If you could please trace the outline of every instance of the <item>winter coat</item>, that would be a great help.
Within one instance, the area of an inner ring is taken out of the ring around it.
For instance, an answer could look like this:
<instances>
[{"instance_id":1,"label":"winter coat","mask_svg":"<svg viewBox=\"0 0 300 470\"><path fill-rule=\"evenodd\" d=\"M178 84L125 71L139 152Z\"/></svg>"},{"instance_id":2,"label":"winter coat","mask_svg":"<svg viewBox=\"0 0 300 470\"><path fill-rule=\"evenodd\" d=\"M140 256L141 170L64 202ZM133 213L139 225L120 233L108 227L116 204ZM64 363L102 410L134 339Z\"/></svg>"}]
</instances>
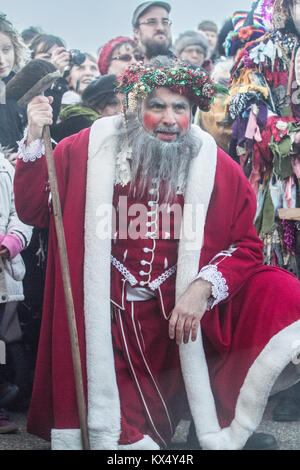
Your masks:
<instances>
[{"instance_id":1,"label":"winter coat","mask_svg":"<svg viewBox=\"0 0 300 470\"><path fill-rule=\"evenodd\" d=\"M13 166L5 159L2 153L0 153L0 235L14 234L18 236L22 242L23 250L27 247L30 241L32 233L32 228L22 223L18 217L15 209L13 188L14 170ZM0 303L5 303L13 301L19 301L24 299L22 281L25 274L25 265L19 252L13 259L5 260L0 256Z\"/></svg>"},{"instance_id":2,"label":"winter coat","mask_svg":"<svg viewBox=\"0 0 300 470\"><path fill-rule=\"evenodd\" d=\"M17 102L17 101L11 98L6 98L6 103L4 104L0 102L0 143L2 147L6 147L16 152L17 150L17 141L21 140L25 126L26 127L27 122L26 113L25 109L20 107ZM12 72L7 78L2 80L6 85L11 77L12 78L14 74Z\"/></svg>"}]
</instances>

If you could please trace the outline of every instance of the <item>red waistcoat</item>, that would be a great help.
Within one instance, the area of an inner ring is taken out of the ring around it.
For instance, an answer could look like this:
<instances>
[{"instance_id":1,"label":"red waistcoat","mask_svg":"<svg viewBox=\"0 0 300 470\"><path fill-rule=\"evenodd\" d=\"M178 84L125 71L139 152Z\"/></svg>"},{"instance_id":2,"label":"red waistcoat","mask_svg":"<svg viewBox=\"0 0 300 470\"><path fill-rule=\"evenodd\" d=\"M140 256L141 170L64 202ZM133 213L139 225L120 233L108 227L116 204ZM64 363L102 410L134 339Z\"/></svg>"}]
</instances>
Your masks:
<instances>
[{"instance_id":1,"label":"red waistcoat","mask_svg":"<svg viewBox=\"0 0 300 470\"><path fill-rule=\"evenodd\" d=\"M115 186L113 203L114 207L114 218L112 234L112 278L111 301L123 310L126 299L127 286L148 288L157 293L162 314L167 319L170 315L175 303L175 285L177 261L183 206L183 196L178 195L173 203L168 204L160 202L160 193L157 183L153 180L151 188L141 199L137 200L134 189L130 191L130 183L125 188L120 185Z\"/></svg>"}]
</instances>

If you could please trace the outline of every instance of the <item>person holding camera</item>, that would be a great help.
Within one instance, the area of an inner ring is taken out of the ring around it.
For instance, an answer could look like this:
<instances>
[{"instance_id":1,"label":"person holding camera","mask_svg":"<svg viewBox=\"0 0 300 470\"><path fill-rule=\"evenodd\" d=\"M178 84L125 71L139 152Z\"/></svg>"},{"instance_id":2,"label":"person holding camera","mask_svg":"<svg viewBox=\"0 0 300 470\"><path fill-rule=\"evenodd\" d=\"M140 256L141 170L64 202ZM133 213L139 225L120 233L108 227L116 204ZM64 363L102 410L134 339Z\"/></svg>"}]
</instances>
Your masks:
<instances>
[{"instance_id":1,"label":"person holding camera","mask_svg":"<svg viewBox=\"0 0 300 470\"><path fill-rule=\"evenodd\" d=\"M54 98L52 103L54 123L56 123L60 112L63 95L69 90L68 83L64 77L65 70L69 68L70 60L70 55L67 51L65 42L62 38L49 34L39 34L32 42L30 46L31 54L31 58L44 60L52 63L60 72L62 76L59 80L56 81L55 85L45 92L45 97L50 95Z\"/></svg>"},{"instance_id":2,"label":"person holding camera","mask_svg":"<svg viewBox=\"0 0 300 470\"><path fill-rule=\"evenodd\" d=\"M32 58L45 60L51 62L60 72L62 77L50 88L52 89L45 92L46 96L52 95L54 99L52 106L54 114L54 123L57 122L62 105L73 105L79 103L81 99L81 93L92 80L99 74L96 59L88 53L83 53L77 49L67 50L66 45L62 38L49 34L41 34L35 38L31 44L30 48L32 52Z\"/></svg>"},{"instance_id":3,"label":"person holding camera","mask_svg":"<svg viewBox=\"0 0 300 470\"><path fill-rule=\"evenodd\" d=\"M78 50L74 49L69 52L69 65L64 74L66 80L68 84L69 89L62 98L62 105L75 105L81 102L81 97L83 92L86 88L99 74L96 58L88 53L83 53Z\"/></svg>"}]
</instances>

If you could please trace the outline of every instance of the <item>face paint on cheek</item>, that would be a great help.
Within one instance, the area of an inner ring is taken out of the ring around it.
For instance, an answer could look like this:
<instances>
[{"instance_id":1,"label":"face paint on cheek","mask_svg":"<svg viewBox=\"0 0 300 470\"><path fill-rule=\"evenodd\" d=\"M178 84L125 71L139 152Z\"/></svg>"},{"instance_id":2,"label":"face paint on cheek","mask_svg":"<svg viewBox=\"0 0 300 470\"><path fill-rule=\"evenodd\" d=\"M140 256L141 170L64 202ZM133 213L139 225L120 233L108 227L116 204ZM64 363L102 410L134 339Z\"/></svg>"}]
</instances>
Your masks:
<instances>
[{"instance_id":1,"label":"face paint on cheek","mask_svg":"<svg viewBox=\"0 0 300 470\"><path fill-rule=\"evenodd\" d=\"M182 115L184 116L180 116L177 120L177 124L180 129L183 133L185 133L189 130L190 124L190 116L188 115Z\"/></svg>"},{"instance_id":2,"label":"face paint on cheek","mask_svg":"<svg viewBox=\"0 0 300 470\"><path fill-rule=\"evenodd\" d=\"M159 125L160 119L152 114L150 113L145 112L144 116L143 117L144 128L150 132L154 132L154 131L157 127Z\"/></svg>"}]
</instances>

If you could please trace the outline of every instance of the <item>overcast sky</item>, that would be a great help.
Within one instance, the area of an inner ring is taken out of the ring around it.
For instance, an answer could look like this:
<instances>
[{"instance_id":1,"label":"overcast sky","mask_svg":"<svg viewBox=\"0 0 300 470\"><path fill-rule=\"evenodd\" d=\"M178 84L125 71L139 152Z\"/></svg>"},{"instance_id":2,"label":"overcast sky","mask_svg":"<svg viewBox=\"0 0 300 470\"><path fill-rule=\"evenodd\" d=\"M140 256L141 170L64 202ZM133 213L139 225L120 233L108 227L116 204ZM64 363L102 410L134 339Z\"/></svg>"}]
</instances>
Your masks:
<instances>
[{"instance_id":1,"label":"overcast sky","mask_svg":"<svg viewBox=\"0 0 300 470\"><path fill-rule=\"evenodd\" d=\"M95 55L99 47L119 35L132 36L131 21L133 10L144 0L43 0L7 0L0 5L0 11L6 14L8 18L20 32L30 26L40 26L45 32L57 35L63 38L67 43L68 48L77 48ZM171 13L173 36L175 40L178 34L188 29L195 29L201 20L209 19L214 20L220 27L226 18L238 9L249 10L252 4L252 0L169 0L172 7Z\"/></svg>"}]
</instances>

